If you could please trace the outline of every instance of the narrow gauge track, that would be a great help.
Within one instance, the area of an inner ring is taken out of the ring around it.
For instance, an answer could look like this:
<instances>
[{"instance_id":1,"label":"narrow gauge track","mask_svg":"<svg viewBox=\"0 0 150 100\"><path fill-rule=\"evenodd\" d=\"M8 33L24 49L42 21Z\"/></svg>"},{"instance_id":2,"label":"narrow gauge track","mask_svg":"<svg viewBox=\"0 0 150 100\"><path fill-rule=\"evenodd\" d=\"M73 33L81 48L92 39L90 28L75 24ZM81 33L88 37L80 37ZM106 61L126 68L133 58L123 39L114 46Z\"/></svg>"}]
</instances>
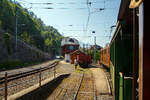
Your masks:
<instances>
[{"instance_id":1,"label":"narrow gauge track","mask_svg":"<svg viewBox=\"0 0 150 100\"><path fill-rule=\"evenodd\" d=\"M80 89L81 85L82 82L84 77L84 72L83 74L80 81L76 92L74 96L73 100L76 100Z\"/></svg>"},{"instance_id":2,"label":"narrow gauge track","mask_svg":"<svg viewBox=\"0 0 150 100\"><path fill-rule=\"evenodd\" d=\"M53 92L48 98L47 100L73 100L74 96L76 93L78 87L83 77L83 74L78 74L80 73L77 74L73 73L72 75L62 81L61 83Z\"/></svg>"},{"instance_id":3,"label":"narrow gauge track","mask_svg":"<svg viewBox=\"0 0 150 100\"><path fill-rule=\"evenodd\" d=\"M7 80L8 82L21 78L31 75L44 71L52 68L58 64L58 61L55 61L55 62L45 67L41 68L33 69L29 71L25 72L23 72L11 75L7 76ZM0 80L0 84L6 83L5 82L5 77L1 77Z\"/></svg>"},{"instance_id":4,"label":"narrow gauge track","mask_svg":"<svg viewBox=\"0 0 150 100\"><path fill-rule=\"evenodd\" d=\"M96 100L95 90L93 89L95 89L94 86L93 75L91 74L84 73L82 77L82 80L81 80L75 95L73 99L74 100Z\"/></svg>"}]
</instances>

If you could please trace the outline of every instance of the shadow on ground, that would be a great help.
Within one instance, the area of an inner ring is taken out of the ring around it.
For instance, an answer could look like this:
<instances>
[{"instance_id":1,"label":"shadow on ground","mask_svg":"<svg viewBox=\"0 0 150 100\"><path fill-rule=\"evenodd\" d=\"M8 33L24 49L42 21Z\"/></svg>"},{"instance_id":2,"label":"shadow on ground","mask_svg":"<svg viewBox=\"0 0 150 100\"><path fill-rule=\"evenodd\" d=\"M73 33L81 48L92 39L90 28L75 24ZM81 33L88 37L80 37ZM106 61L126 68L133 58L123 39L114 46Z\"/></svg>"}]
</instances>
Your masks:
<instances>
[{"instance_id":1,"label":"shadow on ground","mask_svg":"<svg viewBox=\"0 0 150 100\"><path fill-rule=\"evenodd\" d=\"M102 65L95 66L97 65L89 65L88 68L101 68L106 69L109 73L110 68L109 70L109 67L106 66L101 64Z\"/></svg>"},{"instance_id":2,"label":"shadow on ground","mask_svg":"<svg viewBox=\"0 0 150 100\"><path fill-rule=\"evenodd\" d=\"M98 68L96 66L89 64L88 67L84 67L87 68Z\"/></svg>"},{"instance_id":3,"label":"shadow on ground","mask_svg":"<svg viewBox=\"0 0 150 100\"><path fill-rule=\"evenodd\" d=\"M42 87L35 90L27 94L23 95L23 96L16 99L17 100L46 100L55 89L56 87L57 89L57 87L63 80L65 78L69 77L70 74L64 74L66 75L62 75L58 77L54 80L53 80L50 82L42 86Z\"/></svg>"}]
</instances>

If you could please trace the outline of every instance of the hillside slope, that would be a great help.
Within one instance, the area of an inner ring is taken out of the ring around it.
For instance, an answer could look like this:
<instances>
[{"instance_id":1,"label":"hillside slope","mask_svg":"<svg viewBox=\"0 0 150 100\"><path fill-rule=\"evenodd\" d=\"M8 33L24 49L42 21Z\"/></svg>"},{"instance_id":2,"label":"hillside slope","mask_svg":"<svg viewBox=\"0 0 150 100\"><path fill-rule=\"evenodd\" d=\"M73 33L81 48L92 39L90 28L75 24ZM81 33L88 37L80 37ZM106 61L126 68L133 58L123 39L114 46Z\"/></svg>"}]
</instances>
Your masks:
<instances>
[{"instance_id":1,"label":"hillside slope","mask_svg":"<svg viewBox=\"0 0 150 100\"><path fill-rule=\"evenodd\" d=\"M18 43L17 50L15 50L15 40L14 36L10 35L11 34L6 33L0 29L0 53L1 51L0 58L0 71L2 68L6 68L11 69L8 67L18 67L16 66L20 67L24 66L25 63L30 63L41 62L46 61L52 59L52 54L45 53L42 51L32 46L31 46L20 40L18 40Z\"/></svg>"}]
</instances>

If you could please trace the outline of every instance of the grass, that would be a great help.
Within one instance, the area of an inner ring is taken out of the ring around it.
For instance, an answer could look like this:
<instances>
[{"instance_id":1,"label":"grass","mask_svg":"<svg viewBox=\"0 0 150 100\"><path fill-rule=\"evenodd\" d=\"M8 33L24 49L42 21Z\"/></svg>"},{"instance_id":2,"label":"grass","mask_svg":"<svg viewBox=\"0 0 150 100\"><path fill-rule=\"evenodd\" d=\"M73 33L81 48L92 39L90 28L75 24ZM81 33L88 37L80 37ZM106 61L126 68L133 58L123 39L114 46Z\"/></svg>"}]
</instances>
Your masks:
<instances>
[{"instance_id":1,"label":"grass","mask_svg":"<svg viewBox=\"0 0 150 100\"><path fill-rule=\"evenodd\" d=\"M75 72L79 73L83 73L92 74L92 71L87 68L84 68L80 67L80 65L77 66L77 71ZM74 67L75 67L75 66L74 65Z\"/></svg>"}]
</instances>

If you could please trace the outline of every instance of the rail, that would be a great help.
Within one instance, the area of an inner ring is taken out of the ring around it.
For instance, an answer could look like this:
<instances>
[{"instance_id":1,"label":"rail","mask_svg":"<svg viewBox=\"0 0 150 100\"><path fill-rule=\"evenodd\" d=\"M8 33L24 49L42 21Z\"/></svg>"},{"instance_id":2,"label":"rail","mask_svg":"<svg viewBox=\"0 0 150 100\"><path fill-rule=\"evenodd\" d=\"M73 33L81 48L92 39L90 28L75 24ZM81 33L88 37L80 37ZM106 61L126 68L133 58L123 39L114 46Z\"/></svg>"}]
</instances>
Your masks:
<instances>
[{"instance_id":1,"label":"rail","mask_svg":"<svg viewBox=\"0 0 150 100\"><path fill-rule=\"evenodd\" d=\"M78 99L77 98L78 93L80 89L84 76L84 73L83 73L80 81L76 92L73 99L74 100Z\"/></svg>"},{"instance_id":2,"label":"rail","mask_svg":"<svg viewBox=\"0 0 150 100\"><path fill-rule=\"evenodd\" d=\"M8 95L8 89L14 87L18 88L17 87L17 86L24 85L28 83L30 83L32 85L36 84L34 83L39 83L39 87L41 87L41 81L49 77L46 76L48 76L50 72L49 69L55 68L54 69L54 74L56 74L56 69L55 67L58 63L58 61L57 61L53 62L53 63L46 66L42 68L41 67L39 68L33 69L29 71L25 72L18 73L11 75L8 76L8 73L6 72L4 77L1 77L0 80L0 85L1 85L4 87L0 87L0 91L1 91L0 95L0 99L2 99L2 97L6 98L4 99L7 100L7 96L10 94L12 93L9 93ZM13 81L13 82L18 79L22 79L28 76L30 76L33 78L31 79L25 80L27 79L25 79L18 82L13 83L8 85L8 82ZM37 75L34 77L31 76L35 74L40 74L38 75ZM25 87L27 86L23 86L21 87ZM44 72L45 70L47 72ZM43 71L44 73L42 74ZM4 93L1 92L3 91ZM4 86L3 85L4 83Z\"/></svg>"},{"instance_id":3,"label":"rail","mask_svg":"<svg viewBox=\"0 0 150 100\"><path fill-rule=\"evenodd\" d=\"M55 61L55 62L51 64L46 66L47 67L41 68L34 69L26 72L23 72L11 75L7 76L8 83L10 81L24 77L35 74L35 73L39 73L41 70L41 72L49 69L57 65L58 63L58 61ZM6 76L0 78L0 84L3 84L5 81L5 77Z\"/></svg>"},{"instance_id":4,"label":"rail","mask_svg":"<svg viewBox=\"0 0 150 100\"><path fill-rule=\"evenodd\" d=\"M93 100L97 100L96 89L96 87L94 77L92 73L92 75L93 87L94 95L93 93L94 97Z\"/></svg>"}]
</instances>

